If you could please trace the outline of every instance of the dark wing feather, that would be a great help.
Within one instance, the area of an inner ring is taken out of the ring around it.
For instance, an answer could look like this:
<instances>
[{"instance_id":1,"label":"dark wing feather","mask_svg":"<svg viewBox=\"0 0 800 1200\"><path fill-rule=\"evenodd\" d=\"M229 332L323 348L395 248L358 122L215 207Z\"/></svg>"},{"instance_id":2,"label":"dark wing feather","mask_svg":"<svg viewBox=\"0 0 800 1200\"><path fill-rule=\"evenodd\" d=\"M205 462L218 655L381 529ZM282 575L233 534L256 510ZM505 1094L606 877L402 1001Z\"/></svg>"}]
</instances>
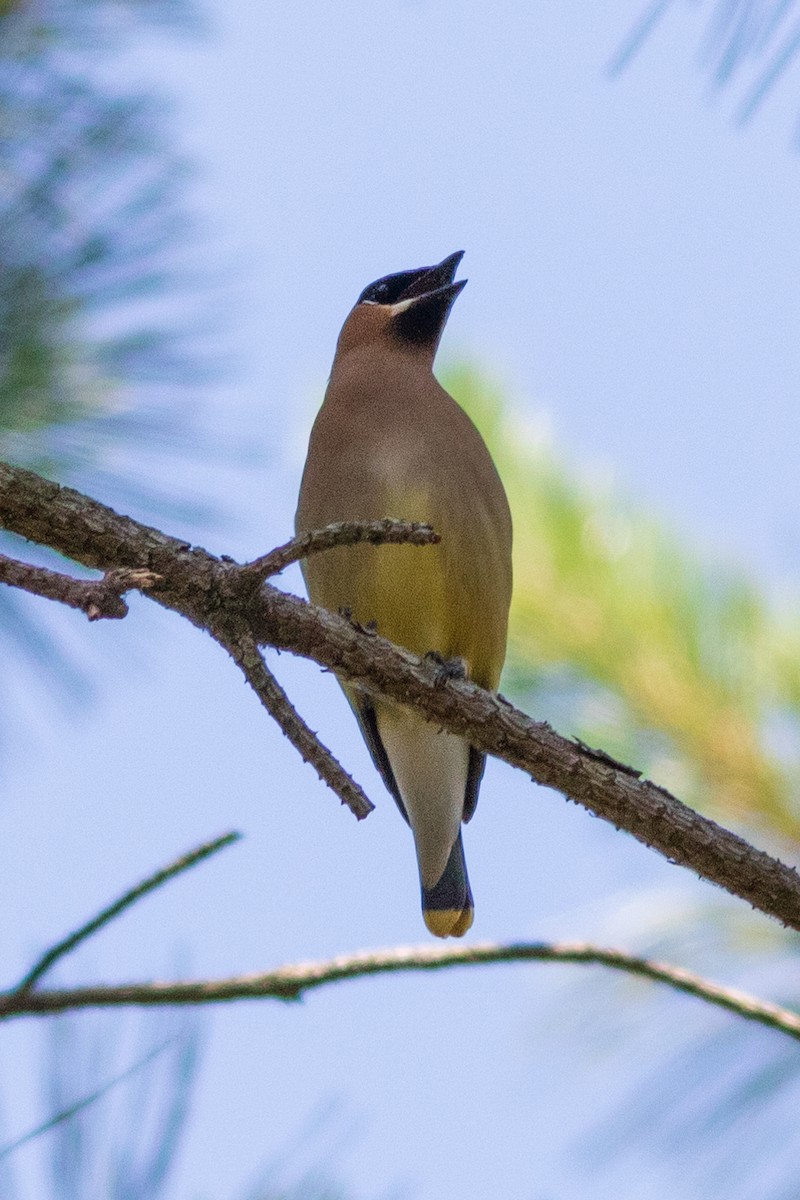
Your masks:
<instances>
[{"instance_id":1,"label":"dark wing feather","mask_svg":"<svg viewBox=\"0 0 800 1200\"><path fill-rule=\"evenodd\" d=\"M379 733L374 707L368 697L358 697L356 711L362 733L374 763L387 789L395 801L404 819L408 822L408 816L384 746ZM477 804L479 790L485 767L486 754L470 747L463 817L463 822L468 822L474 814Z\"/></svg>"},{"instance_id":2,"label":"dark wing feather","mask_svg":"<svg viewBox=\"0 0 800 1200\"><path fill-rule=\"evenodd\" d=\"M404 819L408 822L408 816L384 746L378 730L374 706L367 697L359 697L355 705L355 709L363 736L375 765L381 776L385 785L395 801Z\"/></svg>"},{"instance_id":3,"label":"dark wing feather","mask_svg":"<svg viewBox=\"0 0 800 1200\"><path fill-rule=\"evenodd\" d=\"M486 754L470 747L467 779L463 817L465 823L471 819L476 809L479 789L485 766Z\"/></svg>"}]
</instances>

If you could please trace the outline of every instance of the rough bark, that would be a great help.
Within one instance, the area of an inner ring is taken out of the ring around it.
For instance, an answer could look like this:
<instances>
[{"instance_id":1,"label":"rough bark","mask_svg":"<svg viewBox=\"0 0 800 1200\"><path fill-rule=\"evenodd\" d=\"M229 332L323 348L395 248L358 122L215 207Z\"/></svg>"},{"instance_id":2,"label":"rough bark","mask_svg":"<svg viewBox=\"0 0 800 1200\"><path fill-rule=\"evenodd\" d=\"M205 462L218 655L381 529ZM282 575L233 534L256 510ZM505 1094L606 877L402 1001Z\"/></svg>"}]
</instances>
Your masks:
<instances>
[{"instance_id":1,"label":"rough bark","mask_svg":"<svg viewBox=\"0 0 800 1200\"><path fill-rule=\"evenodd\" d=\"M121 515L94 500L21 469L0 464L0 526L52 548L84 565L106 571L122 568L147 571L157 578L144 594L208 632L240 661L247 658L254 641L303 656L378 694L415 706L444 728L469 738L473 745L527 772L535 781L555 789L664 855L668 860L688 868L792 928L800 930L800 879L796 871L683 804L674 796L603 753L564 738L545 723L532 720L501 697L448 676L433 662L419 659L340 617L316 608L261 581L260 572L212 555Z\"/></svg>"}]
</instances>

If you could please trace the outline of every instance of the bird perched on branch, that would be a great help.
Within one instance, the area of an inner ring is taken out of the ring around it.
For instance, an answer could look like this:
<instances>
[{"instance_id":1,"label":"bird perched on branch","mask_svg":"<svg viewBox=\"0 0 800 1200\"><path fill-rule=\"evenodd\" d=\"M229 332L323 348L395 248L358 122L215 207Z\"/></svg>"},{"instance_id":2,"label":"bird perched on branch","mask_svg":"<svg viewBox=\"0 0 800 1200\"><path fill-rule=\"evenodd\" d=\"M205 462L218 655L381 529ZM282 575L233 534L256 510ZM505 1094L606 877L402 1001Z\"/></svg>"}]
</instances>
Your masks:
<instances>
[{"instance_id":1,"label":"bird perched on branch","mask_svg":"<svg viewBox=\"0 0 800 1200\"><path fill-rule=\"evenodd\" d=\"M448 669L492 690L497 688L505 655L511 587L511 520L505 492L485 443L467 415L433 377L433 360L452 305L466 281L453 282L463 252L454 253L437 265L385 276L365 288L341 329L325 399L312 429L296 519L297 532L306 532L336 521L373 520L389 517L432 524L441 543L421 548L404 545L361 545L318 553L303 564L311 601L333 611L345 611L363 626L373 624L381 635L419 655L433 654ZM463 852L461 824L474 814L485 756L459 737L442 730L412 710L342 682L376 767L413 832L421 881L423 918L437 937L462 936L473 923L473 901Z\"/></svg>"}]
</instances>

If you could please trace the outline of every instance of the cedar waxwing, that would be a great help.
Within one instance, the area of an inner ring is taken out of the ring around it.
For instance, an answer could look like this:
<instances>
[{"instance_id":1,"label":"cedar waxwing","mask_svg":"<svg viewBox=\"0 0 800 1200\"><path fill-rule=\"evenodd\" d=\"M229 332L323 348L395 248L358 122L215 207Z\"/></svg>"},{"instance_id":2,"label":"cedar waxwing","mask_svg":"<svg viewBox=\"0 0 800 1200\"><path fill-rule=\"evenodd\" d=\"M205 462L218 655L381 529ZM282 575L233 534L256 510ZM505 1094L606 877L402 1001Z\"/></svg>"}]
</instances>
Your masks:
<instances>
[{"instance_id":1,"label":"cedar waxwing","mask_svg":"<svg viewBox=\"0 0 800 1200\"><path fill-rule=\"evenodd\" d=\"M442 541L426 548L396 545L339 548L314 555L302 565L311 601L334 612L347 611L359 624L373 624L382 636L420 656L432 653L485 688L497 689L504 660L511 589L511 519L505 492L485 444L468 416L433 377L433 359L451 307L466 281L453 282L463 252L454 253L437 266L388 275L365 288L341 329L325 399L312 429L296 519L297 532L315 530L335 521L395 518L432 524ZM343 683L377 769L412 830L417 853L425 923L435 936L462 936L473 923L473 902L464 859L460 825L474 813L486 756L411 710Z\"/></svg>"}]
</instances>

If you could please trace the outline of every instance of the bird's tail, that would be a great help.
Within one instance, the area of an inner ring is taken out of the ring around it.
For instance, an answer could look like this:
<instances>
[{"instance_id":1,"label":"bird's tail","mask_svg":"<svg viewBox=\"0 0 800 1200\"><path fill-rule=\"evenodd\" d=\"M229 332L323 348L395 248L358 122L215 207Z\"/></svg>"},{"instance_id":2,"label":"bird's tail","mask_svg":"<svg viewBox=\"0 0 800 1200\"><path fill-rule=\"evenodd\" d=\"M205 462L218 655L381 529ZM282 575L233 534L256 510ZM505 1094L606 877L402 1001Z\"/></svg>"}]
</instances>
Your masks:
<instances>
[{"instance_id":1,"label":"bird's tail","mask_svg":"<svg viewBox=\"0 0 800 1200\"><path fill-rule=\"evenodd\" d=\"M450 936L462 937L473 924L474 906L468 876L460 831L453 846L444 871L438 882L431 888L422 887L422 909L425 922L431 933L442 938Z\"/></svg>"}]
</instances>

